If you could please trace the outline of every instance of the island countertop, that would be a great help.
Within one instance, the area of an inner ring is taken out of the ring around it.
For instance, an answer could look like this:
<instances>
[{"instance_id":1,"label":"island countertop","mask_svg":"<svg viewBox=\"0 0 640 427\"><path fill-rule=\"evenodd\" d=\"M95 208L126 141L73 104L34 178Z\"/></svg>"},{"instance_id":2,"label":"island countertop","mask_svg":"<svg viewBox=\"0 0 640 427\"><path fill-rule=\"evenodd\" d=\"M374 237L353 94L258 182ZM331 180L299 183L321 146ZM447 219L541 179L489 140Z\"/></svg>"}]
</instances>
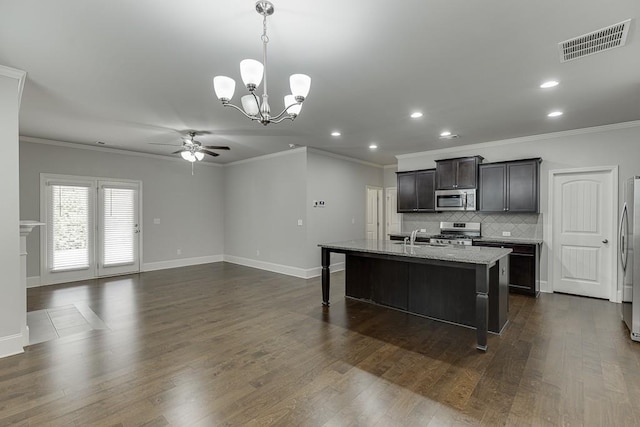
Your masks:
<instances>
[{"instance_id":1,"label":"island countertop","mask_svg":"<svg viewBox=\"0 0 640 427\"><path fill-rule=\"evenodd\" d=\"M419 245L412 247L409 245L404 246L403 242L383 240L355 240L340 242L319 244L318 247L329 249L333 251L349 251L391 255L413 258L431 259L436 260L489 265L512 252L512 249L474 246L441 246Z\"/></svg>"}]
</instances>

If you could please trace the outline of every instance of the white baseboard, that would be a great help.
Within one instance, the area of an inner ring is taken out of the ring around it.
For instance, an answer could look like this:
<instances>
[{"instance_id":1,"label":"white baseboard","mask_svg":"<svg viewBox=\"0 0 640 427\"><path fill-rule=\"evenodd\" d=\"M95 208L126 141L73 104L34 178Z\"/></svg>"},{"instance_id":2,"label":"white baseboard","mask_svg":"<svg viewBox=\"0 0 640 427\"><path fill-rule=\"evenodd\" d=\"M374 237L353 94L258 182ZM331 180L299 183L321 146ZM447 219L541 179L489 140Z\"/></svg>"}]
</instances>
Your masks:
<instances>
[{"instance_id":1,"label":"white baseboard","mask_svg":"<svg viewBox=\"0 0 640 427\"><path fill-rule=\"evenodd\" d=\"M321 275L321 267L315 267L310 269L306 269L262 261L229 255L224 255L224 261L235 264L251 267L273 272L296 277L306 279L312 278ZM332 271L339 271L344 269L344 263L342 262L331 266Z\"/></svg>"},{"instance_id":2,"label":"white baseboard","mask_svg":"<svg viewBox=\"0 0 640 427\"><path fill-rule=\"evenodd\" d=\"M177 259L157 262L143 263L140 271L145 272L196 265L223 261L264 270L306 279L317 277L321 275L322 269L320 266L308 269L304 269L295 267L228 255L216 255L211 256ZM40 276L27 277L27 288L31 288L43 286ZM341 271L345 269L345 262L338 262L330 266L331 272Z\"/></svg>"},{"instance_id":3,"label":"white baseboard","mask_svg":"<svg viewBox=\"0 0 640 427\"><path fill-rule=\"evenodd\" d=\"M209 256L190 258L185 258L166 261L154 262L148 263L144 263L141 268L141 272L161 270L165 269L189 266L209 263L220 262L224 260L224 255L212 255L214 256Z\"/></svg>"},{"instance_id":4,"label":"white baseboard","mask_svg":"<svg viewBox=\"0 0 640 427\"><path fill-rule=\"evenodd\" d=\"M4 337L0 337L0 358L11 356L17 354L23 353L24 351L23 346L24 342L24 338L22 334L11 335Z\"/></svg>"},{"instance_id":5,"label":"white baseboard","mask_svg":"<svg viewBox=\"0 0 640 427\"><path fill-rule=\"evenodd\" d=\"M548 281L544 281L540 280L540 292L547 293L553 293L553 289L551 289L551 287Z\"/></svg>"},{"instance_id":6,"label":"white baseboard","mask_svg":"<svg viewBox=\"0 0 640 427\"><path fill-rule=\"evenodd\" d=\"M322 267L316 267L314 268L306 270L308 275L307 278L311 278L320 276L322 273ZM331 273L345 270L345 262L339 262L330 265L330 269Z\"/></svg>"}]
</instances>

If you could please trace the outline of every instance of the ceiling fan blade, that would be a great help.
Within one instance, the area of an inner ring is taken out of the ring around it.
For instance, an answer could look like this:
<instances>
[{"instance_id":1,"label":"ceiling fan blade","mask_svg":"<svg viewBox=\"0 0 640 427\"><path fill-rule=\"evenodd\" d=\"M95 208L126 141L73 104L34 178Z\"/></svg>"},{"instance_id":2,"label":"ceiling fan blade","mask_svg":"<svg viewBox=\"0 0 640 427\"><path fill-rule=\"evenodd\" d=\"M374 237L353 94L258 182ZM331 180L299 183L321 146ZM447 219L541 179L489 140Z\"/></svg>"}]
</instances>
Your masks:
<instances>
[{"instance_id":1,"label":"ceiling fan blade","mask_svg":"<svg viewBox=\"0 0 640 427\"><path fill-rule=\"evenodd\" d=\"M226 146L212 146L208 145L207 146L203 146L201 147L209 149L224 150L230 150L230 147Z\"/></svg>"},{"instance_id":2,"label":"ceiling fan blade","mask_svg":"<svg viewBox=\"0 0 640 427\"><path fill-rule=\"evenodd\" d=\"M181 149L181 150L176 151L170 154L177 154L185 151L189 151L185 149Z\"/></svg>"},{"instance_id":3,"label":"ceiling fan blade","mask_svg":"<svg viewBox=\"0 0 640 427\"><path fill-rule=\"evenodd\" d=\"M180 146L180 144L176 144L160 143L154 143L152 142L147 144L153 145L157 145L174 146Z\"/></svg>"},{"instance_id":4,"label":"ceiling fan blade","mask_svg":"<svg viewBox=\"0 0 640 427\"><path fill-rule=\"evenodd\" d=\"M201 149L203 150L199 150L202 152L215 157L220 155L217 153L215 153L205 149Z\"/></svg>"}]
</instances>

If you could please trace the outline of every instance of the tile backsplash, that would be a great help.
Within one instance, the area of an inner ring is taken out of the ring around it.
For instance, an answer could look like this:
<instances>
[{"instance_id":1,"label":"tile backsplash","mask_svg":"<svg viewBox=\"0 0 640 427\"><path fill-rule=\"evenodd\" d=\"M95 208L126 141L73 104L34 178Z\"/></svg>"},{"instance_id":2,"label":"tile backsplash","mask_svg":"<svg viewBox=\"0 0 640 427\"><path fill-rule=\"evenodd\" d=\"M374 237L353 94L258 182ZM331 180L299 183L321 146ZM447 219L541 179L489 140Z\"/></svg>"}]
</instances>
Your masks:
<instances>
[{"instance_id":1,"label":"tile backsplash","mask_svg":"<svg viewBox=\"0 0 640 427\"><path fill-rule=\"evenodd\" d=\"M518 238L528 238L543 239L542 214L488 214L476 212L457 212L422 213L407 213L403 214L402 225L402 232L409 232L416 229L426 229L427 234L440 234L440 221L461 222L481 222L481 234L485 237L502 237L502 232L505 231L511 232L511 237Z\"/></svg>"}]
</instances>

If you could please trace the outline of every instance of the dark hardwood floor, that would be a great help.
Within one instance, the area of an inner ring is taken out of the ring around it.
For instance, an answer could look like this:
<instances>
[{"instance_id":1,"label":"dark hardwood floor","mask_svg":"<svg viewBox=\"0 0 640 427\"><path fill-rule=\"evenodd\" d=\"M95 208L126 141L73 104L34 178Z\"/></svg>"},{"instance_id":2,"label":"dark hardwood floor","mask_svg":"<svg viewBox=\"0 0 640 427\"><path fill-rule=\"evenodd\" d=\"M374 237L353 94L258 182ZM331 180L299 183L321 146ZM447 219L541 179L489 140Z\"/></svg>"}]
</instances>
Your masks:
<instances>
[{"instance_id":1,"label":"dark hardwood floor","mask_svg":"<svg viewBox=\"0 0 640 427\"><path fill-rule=\"evenodd\" d=\"M0 425L78 425L203 425L381 426L408 425L584 425L605 426L640 425L640 344L631 341L613 303L558 294L542 294L539 299L511 294L509 322L502 336L490 336L488 353L475 351L475 331L414 316L344 298L343 273L332 274L332 306L322 308L320 279L304 280L225 263L203 265L28 290L29 311L85 303L110 329L89 331L30 346L25 353L0 360Z\"/></svg>"}]
</instances>

